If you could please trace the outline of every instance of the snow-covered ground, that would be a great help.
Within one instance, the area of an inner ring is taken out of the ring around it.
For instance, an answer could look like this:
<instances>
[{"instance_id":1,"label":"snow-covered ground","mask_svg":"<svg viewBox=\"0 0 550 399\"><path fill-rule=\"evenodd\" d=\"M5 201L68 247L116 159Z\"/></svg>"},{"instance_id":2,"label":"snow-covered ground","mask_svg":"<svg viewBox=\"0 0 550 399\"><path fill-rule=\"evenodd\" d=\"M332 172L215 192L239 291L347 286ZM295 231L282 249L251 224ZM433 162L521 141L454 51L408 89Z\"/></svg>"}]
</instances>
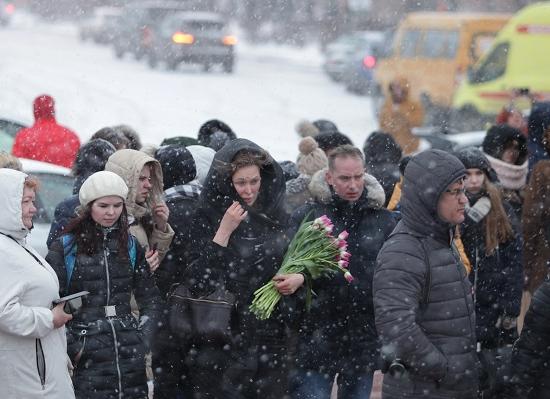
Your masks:
<instances>
[{"instance_id":1,"label":"snow-covered ground","mask_svg":"<svg viewBox=\"0 0 550 399\"><path fill-rule=\"evenodd\" d=\"M276 159L296 159L299 138L293 128L300 119L330 119L361 148L367 134L377 127L369 99L347 93L342 87L331 82L321 70L322 55L313 47L301 49L276 46L252 46L241 42L237 47L237 61L235 73L229 76L217 70L204 74L199 68L185 67L178 71L151 70L144 64L131 59L117 60L110 48L79 41L76 26L68 24L47 25L28 16L20 17L9 27L0 31L0 117L32 123L32 101L38 94L49 93L56 99L58 121L76 131L84 142L101 127L124 123L133 126L141 135L144 142L158 144L165 137L183 135L196 137L199 126L208 119L218 118L228 123L240 137L250 138L271 152Z\"/></svg>"}]
</instances>

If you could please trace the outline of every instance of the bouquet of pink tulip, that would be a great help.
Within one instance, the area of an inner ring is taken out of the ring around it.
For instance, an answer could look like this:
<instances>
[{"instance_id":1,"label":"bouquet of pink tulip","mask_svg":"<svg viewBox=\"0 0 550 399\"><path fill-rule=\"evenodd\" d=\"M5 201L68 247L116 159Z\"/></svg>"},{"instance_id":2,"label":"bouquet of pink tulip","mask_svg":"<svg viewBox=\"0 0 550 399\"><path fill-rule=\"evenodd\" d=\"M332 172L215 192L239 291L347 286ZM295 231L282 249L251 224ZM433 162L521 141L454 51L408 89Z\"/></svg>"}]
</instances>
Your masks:
<instances>
[{"instance_id":1,"label":"bouquet of pink tulip","mask_svg":"<svg viewBox=\"0 0 550 399\"><path fill-rule=\"evenodd\" d=\"M305 276L306 290L306 308L310 308L312 295L311 280L316 279L324 275L342 273L348 282L353 281L353 277L347 269L351 254L347 251L347 241L348 234L345 230L336 237L332 236L333 225L328 216L324 215L308 223L304 220L301 224L288 249L278 273L283 274L301 273ZM254 298L250 307L251 312L259 319L268 319L282 296L277 290L274 282L270 281L254 292Z\"/></svg>"}]
</instances>

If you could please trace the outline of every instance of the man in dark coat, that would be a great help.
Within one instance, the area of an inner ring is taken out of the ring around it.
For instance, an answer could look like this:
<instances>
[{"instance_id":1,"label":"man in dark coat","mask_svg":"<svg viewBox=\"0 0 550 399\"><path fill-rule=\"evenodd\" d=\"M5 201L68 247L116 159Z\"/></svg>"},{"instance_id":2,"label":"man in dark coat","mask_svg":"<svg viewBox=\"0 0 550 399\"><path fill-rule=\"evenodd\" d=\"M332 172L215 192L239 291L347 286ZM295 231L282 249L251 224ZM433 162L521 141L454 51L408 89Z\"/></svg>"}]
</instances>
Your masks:
<instances>
[{"instance_id":1,"label":"man in dark coat","mask_svg":"<svg viewBox=\"0 0 550 399\"><path fill-rule=\"evenodd\" d=\"M73 188L73 195L57 205L54 214L54 220L51 226L47 241L48 248L59 237L71 218L75 217L75 210L79 203L78 193L84 181L90 176L96 172L104 170L107 160L116 150L114 146L108 141L101 139L94 139L83 145L78 152L72 169L72 173L75 177Z\"/></svg>"},{"instance_id":2,"label":"man in dark coat","mask_svg":"<svg viewBox=\"0 0 550 399\"><path fill-rule=\"evenodd\" d=\"M290 226L295 231L305 217L311 220L326 214L333 222L336 233L346 230L349 234L347 251L352 254L349 265L350 271L356 279L352 284L348 284L342 274L313 281L314 298L311 311L305 314L300 324L296 368L291 383L295 399L313 398L318 399L329 398L335 373L339 373L339 395L349 399L369 397L372 384L372 377L378 355L378 344L374 321L374 312L372 300L372 281L377 253L395 226L391 213L384 209L384 192L379 183L371 176L364 173L364 161L360 150L350 145L335 148L329 156L329 168L319 172L323 174L324 180L313 179L309 186L314 198L314 203L304 205L293 213Z\"/></svg>"},{"instance_id":3,"label":"man in dark coat","mask_svg":"<svg viewBox=\"0 0 550 399\"><path fill-rule=\"evenodd\" d=\"M412 158L405 169L403 195L401 200L402 218L379 254L373 283L376 326L383 344L382 355L386 363L382 395L385 399L411 398L437 398L472 399L477 397L477 374L475 316L471 285L453 241L455 226L464 221L464 212L467 201L464 190L465 167L455 156L439 150L427 150Z\"/></svg>"}]
</instances>

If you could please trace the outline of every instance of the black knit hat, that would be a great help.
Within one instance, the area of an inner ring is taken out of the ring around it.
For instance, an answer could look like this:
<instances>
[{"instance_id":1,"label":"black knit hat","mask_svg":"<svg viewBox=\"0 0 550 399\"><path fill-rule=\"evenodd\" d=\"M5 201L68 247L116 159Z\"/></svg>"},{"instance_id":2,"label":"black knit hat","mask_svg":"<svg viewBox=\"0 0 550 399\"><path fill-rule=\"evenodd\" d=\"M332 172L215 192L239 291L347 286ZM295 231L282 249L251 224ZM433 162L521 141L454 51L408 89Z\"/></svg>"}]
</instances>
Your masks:
<instances>
[{"instance_id":1,"label":"black knit hat","mask_svg":"<svg viewBox=\"0 0 550 399\"><path fill-rule=\"evenodd\" d=\"M161 147L155 152L155 157L159 162L161 166L163 174L164 187L169 188L180 185L186 184L195 179L196 175L196 164L190 151L183 146L173 144Z\"/></svg>"},{"instance_id":2,"label":"black knit hat","mask_svg":"<svg viewBox=\"0 0 550 399\"><path fill-rule=\"evenodd\" d=\"M339 132L339 130L335 123L329 120L325 119L318 119L312 123L319 131L319 133L330 133Z\"/></svg>"},{"instance_id":3,"label":"black knit hat","mask_svg":"<svg viewBox=\"0 0 550 399\"><path fill-rule=\"evenodd\" d=\"M216 144L219 144L219 137L226 137L228 142L229 141L236 139L236 135L231 128L227 124L220 120L216 119L213 119L206 122L200 127L198 135L198 141L200 145L211 147L212 136L218 132L222 132L226 135L216 135ZM216 151L220 148L216 149Z\"/></svg>"},{"instance_id":4,"label":"black knit hat","mask_svg":"<svg viewBox=\"0 0 550 399\"><path fill-rule=\"evenodd\" d=\"M321 133L314 137L318 144L321 149L326 153L332 149L346 144L353 145L353 143L350 138L343 134L339 132L324 132L326 133Z\"/></svg>"},{"instance_id":5,"label":"black knit hat","mask_svg":"<svg viewBox=\"0 0 550 399\"><path fill-rule=\"evenodd\" d=\"M494 182L498 181L495 171L492 168L487 158L481 150L477 148L473 147L468 147L459 151L454 153L454 154L464 165L466 169L479 169L483 171L490 181Z\"/></svg>"}]
</instances>

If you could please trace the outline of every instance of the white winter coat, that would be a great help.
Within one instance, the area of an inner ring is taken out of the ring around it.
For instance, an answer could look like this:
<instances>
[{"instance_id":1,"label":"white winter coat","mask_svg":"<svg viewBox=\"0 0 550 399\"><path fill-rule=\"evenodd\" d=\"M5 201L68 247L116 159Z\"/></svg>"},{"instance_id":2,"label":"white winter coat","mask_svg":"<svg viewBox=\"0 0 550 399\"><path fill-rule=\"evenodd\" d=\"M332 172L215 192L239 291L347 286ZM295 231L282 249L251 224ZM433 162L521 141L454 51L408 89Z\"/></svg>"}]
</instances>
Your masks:
<instances>
[{"instance_id":1,"label":"white winter coat","mask_svg":"<svg viewBox=\"0 0 550 399\"><path fill-rule=\"evenodd\" d=\"M8 169L0 169L0 289L0 398L5 399L64 398L74 398L73 386L69 375L66 351L65 327L54 329L51 309L52 301L59 297L59 283L55 272L39 254L26 244L26 235L30 232L23 226L21 205L25 174L20 172ZM38 373L36 343L37 337L41 340L46 366L46 379L43 387ZM43 265L27 252L25 248L37 257Z\"/></svg>"}]
</instances>

